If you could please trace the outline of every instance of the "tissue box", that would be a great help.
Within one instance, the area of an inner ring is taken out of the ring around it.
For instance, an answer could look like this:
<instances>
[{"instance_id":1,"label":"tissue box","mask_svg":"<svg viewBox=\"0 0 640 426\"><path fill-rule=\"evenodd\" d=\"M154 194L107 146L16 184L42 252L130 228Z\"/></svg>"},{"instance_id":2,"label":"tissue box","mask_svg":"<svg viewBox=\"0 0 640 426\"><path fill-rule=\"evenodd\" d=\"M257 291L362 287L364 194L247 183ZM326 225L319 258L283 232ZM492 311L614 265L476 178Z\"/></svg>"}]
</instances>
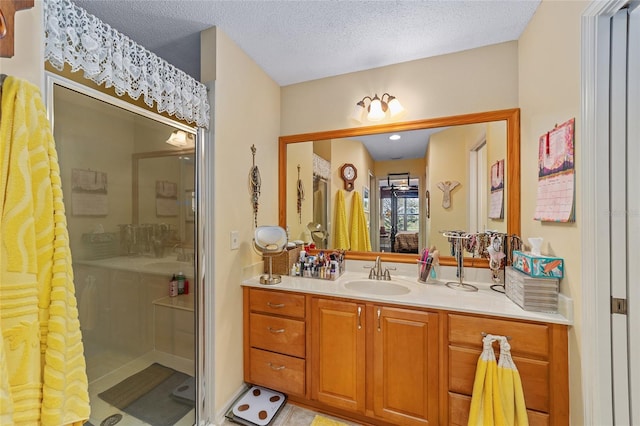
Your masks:
<instances>
[{"instance_id":1,"label":"tissue box","mask_svg":"<svg viewBox=\"0 0 640 426\"><path fill-rule=\"evenodd\" d=\"M505 268L505 293L507 297L523 309L529 311L557 313L558 309L559 287L559 279L555 278L533 278L511 267Z\"/></svg>"},{"instance_id":2,"label":"tissue box","mask_svg":"<svg viewBox=\"0 0 640 426\"><path fill-rule=\"evenodd\" d=\"M564 264L562 258L543 256L535 256L530 253L515 250L513 253L512 266L522 272L532 277L539 278L563 278L564 270Z\"/></svg>"}]
</instances>

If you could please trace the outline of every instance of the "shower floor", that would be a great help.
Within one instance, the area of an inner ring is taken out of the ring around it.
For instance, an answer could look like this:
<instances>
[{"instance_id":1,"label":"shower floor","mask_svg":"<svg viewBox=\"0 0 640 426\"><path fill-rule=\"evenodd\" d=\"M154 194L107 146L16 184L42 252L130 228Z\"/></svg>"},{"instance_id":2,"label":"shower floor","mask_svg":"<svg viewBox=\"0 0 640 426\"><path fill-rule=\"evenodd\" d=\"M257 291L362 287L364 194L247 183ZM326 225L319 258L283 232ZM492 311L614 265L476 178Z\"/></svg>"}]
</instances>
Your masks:
<instances>
[{"instance_id":1,"label":"shower floor","mask_svg":"<svg viewBox=\"0 0 640 426\"><path fill-rule=\"evenodd\" d=\"M87 370L89 378L89 391L91 410L90 422L95 426L100 426L103 421L114 414L119 414L123 417L116 425L121 426L139 426L148 424L112 406L101 399L98 394L110 388L130 376L146 368L156 362L186 374L194 376L194 362L189 360L161 352L153 351L123 364L124 357L118 353L103 352L96 357L87 357ZM195 412L192 410L175 424L178 426L193 426L195 419ZM111 426L115 423L105 422L105 426ZM109 372L97 376L102 370ZM108 365L113 368L107 371ZM92 364L96 367L91 368Z\"/></svg>"}]
</instances>

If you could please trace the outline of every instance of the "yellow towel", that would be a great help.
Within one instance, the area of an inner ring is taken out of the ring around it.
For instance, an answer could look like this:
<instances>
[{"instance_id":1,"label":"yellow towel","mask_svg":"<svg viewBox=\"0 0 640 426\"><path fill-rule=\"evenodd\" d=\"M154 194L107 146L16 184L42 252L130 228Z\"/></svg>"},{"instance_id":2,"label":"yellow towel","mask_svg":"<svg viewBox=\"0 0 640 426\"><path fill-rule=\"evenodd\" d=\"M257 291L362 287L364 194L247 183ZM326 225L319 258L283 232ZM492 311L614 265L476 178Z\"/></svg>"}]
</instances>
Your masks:
<instances>
[{"instance_id":1,"label":"yellow towel","mask_svg":"<svg viewBox=\"0 0 640 426\"><path fill-rule=\"evenodd\" d=\"M498 378L498 382L500 386L506 424L510 425L519 426L528 425L528 420L521 380L517 369L510 354L510 345L506 337L500 336L499 340L500 344L500 356L497 370Z\"/></svg>"},{"instance_id":2,"label":"yellow towel","mask_svg":"<svg viewBox=\"0 0 640 426\"><path fill-rule=\"evenodd\" d=\"M510 354L510 347L505 336L486 335L483 339L483 351L478 361L472 395L468 424L470 426L529 426L523 392L519 375ZM494 341L500 342L500 361L496 362L493 346Z\"/></svg>"},{"instance_id":3,"label":"yellow towel","mask_svg":"<svg viewBox=\"0 0 640 426\"><path fill-rule=\"evenodd\" d=\"M316 415L313 420L310 426L348 426L347 424L342 422L325 417L320 415Z\"/></svg>"},{"instance_id":4,"label":"yellow towel","mask_svg":"<svg viewBox=\"0 0 640 426\"><path fill-rule=\"evenodd\" d=\"M74 288L68 235L55 145L38 88L26 81L8 77L3 84L0 127L0 328L3 338L0 343L0 423L9 425L34 424L58 426L73 423L83 423L90 415L87 377Z\"/></svg>"},{"instance_id":5,"label":"yellow towel","mask_svg":"<svg viewBox=\"0 0 640 426\"><path fill-rule=\"evenodd\" d=\"M343 249L348 250L350 246L348 234L347 225L345 202L343 190L339 190L336 194L334 213L335 218L334 223L334 235L333 248L338 249Z\"/></svg>"},{"instance_id":6,"label":"yellow towel","mask_svg":"<svg viewBox=\"0 0 640 426\"><path fill-rule=\"evenodd\" d=\"M352 199L350 229L350 242L351 250L370 252L371 250L371 246L368 227L362 201L360 194L357 191L353 193Z\"/></svg>"}]
</instances>

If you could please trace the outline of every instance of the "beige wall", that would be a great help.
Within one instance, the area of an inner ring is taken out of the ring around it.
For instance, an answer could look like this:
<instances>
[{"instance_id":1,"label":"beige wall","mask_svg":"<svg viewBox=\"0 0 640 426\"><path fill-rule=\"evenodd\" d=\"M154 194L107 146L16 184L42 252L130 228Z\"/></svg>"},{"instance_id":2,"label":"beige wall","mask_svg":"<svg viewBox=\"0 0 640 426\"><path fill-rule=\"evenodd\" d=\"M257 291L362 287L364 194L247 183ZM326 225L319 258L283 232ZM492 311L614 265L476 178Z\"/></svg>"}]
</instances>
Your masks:
<instances>
[{"instance_id":1,"label":"beige wall","mask_svg":"<svg viewBox=\"0 0 640 426\"><path fill-rule=\"evenodd\" d=\"M518 107L518 65L517 60L518 44L514 41L442 56L414 61L282 87L282 135L356 127L348 118L357 102L365 96L387 92L397 97L408 112L396 122ZM470 69L473 75L470 79Z\"/></svg>"},{"instance_id":2,"label":"beige wall","mask_svg":"<svg viewBox=\"0 0 640 426\"><path fill-rule=\"evenodd\" d=\"M580 124L581 99L580 84L581 16L589 1L566 1L544 0L540 5L532 20L519 40L519 60L520 78L519 93L521 112L522 215L522 235L526 241L527 237L539 236L545 239L541 252L559 256L565 259L565 276L560 284L561 291L572 298L574 306L574 325L569 332L571 425L584 425L581 371L581 356L580 352L582 335L581 320L582 316L581 287L585 285L595 285L589 277L581 277L581 231L581 213L577 211L575 223L541 223L532 219L535 209L535 197L537 181L537 162L538 138L557 124L575 117L576 121L575 133L576 151L580 150ZM580 207L581 189L577 178L575 207ZM580 157L576 155L575 166L577 173L591 173L581 168Z\"/></svg>"},{"instance_id":3,"label":"beige wall","mask_svg":"<svg viewBox=\"0 0 640 426\"><path fill-rule=\"evenodd\" d=\"M42 93L44 86L44 69L43 65L44 59L44 30L43 26L44 16L43 4L41 0L35 0L33 8L20 11L15 14L15 38L14 49L15 55L11 58L0 58L0 72L9 75L25 79L40 87Z\"/></svg>"},{"instance_id":4,"label":"beige wall","mask_svg":"<svg viewBox=\"0 0 640 426\"><path fill-rule=\"evenodd\" d=\"M278 183L278 137L280 133L280 87L270 78L235 44L220 30L212 28L202 32L201 42L202 62L202 75L205 82L209 82L208 78L215 78L215 100L213 106L213 135L214 164L206 165L213 168L215 201L215 212L206 218L207 232L214 237L214 273L206 278L205 289L215 292L213 310L215 318L215 354L208 354L207 362L212 362L215 373L215 410L219 412L229 404L243 383L242 312L242 293L240 284L243 278L243 268L249 265L262 264L261 258L253 251L251 243L253 235L253 214L248 183L248 177L252 164L251 144L257 148L255 159L261 173L262 184L259 202L258 225L272 225L278 223ZM230 250L230 233L233 229L239 232L240 249Z\"/></svg>"},{"instance_id":5,"label":"beige wall","mask_svg":"<svg viewBox=\"0 0 640 426\"><path fill-rule=\"evenodd\" d=\"M442 131L432 135L429 144L429 157L438 161L429 161L428 172L430 185L431 209L430 228L433 234L428 237L430 246L435 245L444 254L449 252L449 244L444 236L438 231L465 229L467 222L468 200L468 153L467 148L470 140L476 140L477 132L471 132L477 126L457 126ZM450 207L445 209L443 205L443 193L436 184L448 181L458 181L459 185L450 192Z\"/></svg>"}]
</instances>

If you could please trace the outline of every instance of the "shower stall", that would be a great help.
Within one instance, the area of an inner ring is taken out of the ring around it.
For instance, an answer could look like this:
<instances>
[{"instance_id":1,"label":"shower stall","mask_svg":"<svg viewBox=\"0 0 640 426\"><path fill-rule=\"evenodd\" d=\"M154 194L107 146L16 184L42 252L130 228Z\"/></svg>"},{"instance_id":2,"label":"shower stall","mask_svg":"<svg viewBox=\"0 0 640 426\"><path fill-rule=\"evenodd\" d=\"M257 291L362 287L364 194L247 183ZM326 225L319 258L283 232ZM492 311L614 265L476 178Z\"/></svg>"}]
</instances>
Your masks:
<instances>
[{"instance_id":1,"label":"shower stall","mask_svg":"<svg viewBox=\"0 0 640 426\"><path fill-rule=\"evenodd\" d=\"M197 173L195 129L57 76L48 75L48 108L57 146L73 264L75 288L87 367L91 408L91 424L151 425L192 425L196 422L198 347L197 329L199 286L197 259ZM180 281L179 295L170 294L171 282Z\"/></svg>"}]
</instances>

